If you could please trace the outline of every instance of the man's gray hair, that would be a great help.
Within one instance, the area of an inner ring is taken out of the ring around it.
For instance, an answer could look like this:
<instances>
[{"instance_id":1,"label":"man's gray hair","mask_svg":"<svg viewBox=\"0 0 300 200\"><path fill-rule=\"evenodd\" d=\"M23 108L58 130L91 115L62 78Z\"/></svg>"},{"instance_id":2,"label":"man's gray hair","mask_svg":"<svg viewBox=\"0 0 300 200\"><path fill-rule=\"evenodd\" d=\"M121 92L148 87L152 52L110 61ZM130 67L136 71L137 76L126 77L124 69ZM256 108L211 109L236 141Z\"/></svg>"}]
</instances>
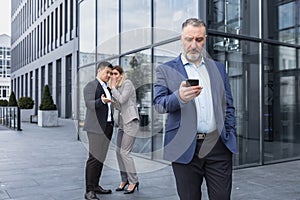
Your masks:
<instances>
[{"instance_id":1,"label":"man's gray hair","mask_svg":"<svg viewBox=\"0 0 300 200\"><path fill-rule=\"evenodd\" d=\"M197 27L204 26L206 30L206 25L204 21L200 19L196 18L191 18L187 19L184 23L183 21L182 28L183 30L186 26L191 25Z\"/></svg>"}]
</instances>

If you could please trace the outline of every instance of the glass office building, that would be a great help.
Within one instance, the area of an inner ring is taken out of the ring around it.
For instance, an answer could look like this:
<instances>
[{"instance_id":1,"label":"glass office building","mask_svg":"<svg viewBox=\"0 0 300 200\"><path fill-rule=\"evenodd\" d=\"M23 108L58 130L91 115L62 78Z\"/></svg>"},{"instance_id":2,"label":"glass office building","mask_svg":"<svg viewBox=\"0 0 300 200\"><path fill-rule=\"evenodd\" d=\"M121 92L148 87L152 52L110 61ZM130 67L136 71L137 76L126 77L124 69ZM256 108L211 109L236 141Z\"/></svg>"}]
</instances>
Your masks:
<instances>
[{"instance_id":1,"label":"glass office building","mask_svg":"<svg viewBox=\"0 0 300 200\"><path fill-rule=\"evenodd\" d=\"M66 118L71 118L77 115L76 88L77 65L78 45L77 0L11 0L11 73L11 90L15 92L17 99L24 96L32 98L35 102L34 109L36 115L41 102L44 86L48 85L55 104L57 105L59 117Z\"/></svg>"},{"instance_id":2,"label":"glass office building","mask_svg":"<svg viewBox=\"0 0 300 200\"><path fill-rule=\"evenodd\" d=\"M9 100L10 90L10 85L11 67L11 59L10 50L11 52L10 45L10 36L9 36L5 34L1 34L0 37L0 99L6 99L7 101Z\"/></svg>"},{"instance_id":3,"label":"glass office building","mask_svg":"<svg viewBox=\"0 0 300 200\"><path fill-rule=\"evenodd\" d=\"M206 21L208 35L206 47L207 54L214 59L224 63L230 78L237 120L237 132L239 153L234 156L234 166L241 167L260 165L296 159L300 158L300 100L300 0L193 0L86 0L78 1L79 15L79 33L78 104L79 136L84 136L82 129L85 111L82 93L84 85L89 81L95 78L97 63L104 60L124 66L129 78L135 83L140 114L140 131L134 149L135 154L155 160L162 161L162 152L164 132L165 115L158 114L152 107L153 87L156 66L178 56L181 50L179 38L182 22L189 17L198 17Z\"/></svg>"}]
</instances>

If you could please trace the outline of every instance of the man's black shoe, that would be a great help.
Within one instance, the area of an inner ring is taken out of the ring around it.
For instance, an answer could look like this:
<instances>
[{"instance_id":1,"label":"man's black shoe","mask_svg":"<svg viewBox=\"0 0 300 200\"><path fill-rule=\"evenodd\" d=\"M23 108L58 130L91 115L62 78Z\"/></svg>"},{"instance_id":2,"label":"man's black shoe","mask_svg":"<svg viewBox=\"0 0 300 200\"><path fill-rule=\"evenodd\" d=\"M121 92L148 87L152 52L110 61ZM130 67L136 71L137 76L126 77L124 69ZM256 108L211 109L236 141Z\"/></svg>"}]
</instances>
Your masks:
<instances>
[{"instance_id":1,"label":"man's black shoe","mask_svg":"<svg viewBox=\"0 0 300 200\"><path fill-rule=\"evenodd\" d=\"M94 188L94 192L96 193L103 194L111 194L112 192L112 190L108 189L104 189L100 186L98 186Z\"/></svg>"},{"instance_id":2,"label":"man's black shoe","mask_svg":"<svg viewBox=\"0 0 300 200\"><path fill-rule=\"evenodd\" d=\"M89 191L89 192L85 194L85 199L88 200L100 200L96 195L94 191Z\"/></svg>"}]
</instances>

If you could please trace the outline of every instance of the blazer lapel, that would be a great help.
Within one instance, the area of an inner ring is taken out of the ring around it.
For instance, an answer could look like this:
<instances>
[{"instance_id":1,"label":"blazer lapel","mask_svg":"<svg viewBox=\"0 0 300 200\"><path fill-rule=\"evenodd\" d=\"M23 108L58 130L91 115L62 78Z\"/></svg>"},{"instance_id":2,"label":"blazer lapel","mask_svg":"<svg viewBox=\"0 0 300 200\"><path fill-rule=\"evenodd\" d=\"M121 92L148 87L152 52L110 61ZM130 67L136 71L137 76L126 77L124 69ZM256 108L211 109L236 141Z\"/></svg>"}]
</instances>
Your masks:
<instances>
[{"instance_id":1,"label":"blazer lapel","mask_svg":"<svg viewBox=\"0 0 300 200\"><path fill-rule=\"evenodd\" d=\"M94 80L97 81L97 85L95 95L95 99L96 99L100 98L102 94L104 91L99 81L98 80Z\"/></svg>"},{"instance_id":2,"label":"blazer lapel","mask_svg":"<svg viewBox=\"0 0 300 200\"><path fill-rule=\"evenodd\" d=\"M218 69L215 63L211 61L206 59L206 65L210 80L212 97L213 104L216 121L220 123L218 123L218 129L220 133L222 129L224 122L224 110L223 106L225 96L225 92L224 83L219 70Z\"/></svg>"},{"instance_id":3,"label":"blazer lapel","mask_svg":"<svg viewBox=\"0 0 300 200\"><path fill-rule=\"evenodd\" d=\"M186 80L188 77L187 73L183 64L181 60L181 56L182 55L178 56L176 60L176 64L175 67L177 71L185 77Z\"/></svg>"}]
</instances>

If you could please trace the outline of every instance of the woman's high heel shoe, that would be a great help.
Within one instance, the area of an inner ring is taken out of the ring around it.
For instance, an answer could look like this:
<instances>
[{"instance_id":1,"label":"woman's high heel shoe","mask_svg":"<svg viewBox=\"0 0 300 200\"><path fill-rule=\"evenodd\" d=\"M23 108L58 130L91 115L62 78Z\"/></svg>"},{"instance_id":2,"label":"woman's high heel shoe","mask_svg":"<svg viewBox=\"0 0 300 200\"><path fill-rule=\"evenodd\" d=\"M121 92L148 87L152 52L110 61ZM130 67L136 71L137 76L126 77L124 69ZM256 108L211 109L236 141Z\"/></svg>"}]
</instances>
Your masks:
<instances>
[{"instance_id":1,"label":"woman's high heel shoe","mask_svg":"<svg viewBox=\"0 0 300 200\"><path fill-rule=\"evenodd\" d=\"M135 189L139 190L139 182L137 182L132 190L128 190L128 189L123 193L125 194L129 194L134 193Z\"/></svg>"},{"instance_id":2,"label":"woman's high heel shoe","mask_svg":"<svg viewBox=\"0 0 300 200\"><path fill-rule=\"evenodd\" d=\"M120 187L120 185L117 189L116 187L116 191L124 191L125 187L130 184L129 183L128 181L122 186L124 187Z\"/></svg>"}]
</instances>

